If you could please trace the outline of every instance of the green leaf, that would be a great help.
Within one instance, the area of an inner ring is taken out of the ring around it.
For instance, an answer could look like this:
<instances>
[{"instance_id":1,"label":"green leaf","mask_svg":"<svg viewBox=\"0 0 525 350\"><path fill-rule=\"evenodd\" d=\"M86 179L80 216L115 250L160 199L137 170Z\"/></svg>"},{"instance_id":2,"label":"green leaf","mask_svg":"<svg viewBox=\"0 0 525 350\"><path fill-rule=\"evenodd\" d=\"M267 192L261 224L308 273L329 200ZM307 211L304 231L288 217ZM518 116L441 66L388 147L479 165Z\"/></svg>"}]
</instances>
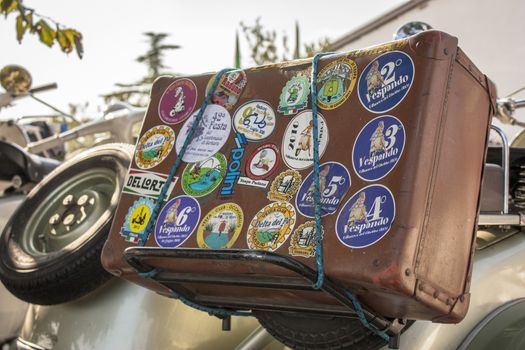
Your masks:
<instances>
[{"instance_id":1,"label":"green leaf","mask_svg":"<svg viewBox=\"0 0 525 350\"><path fill-rule=\"evenodd\" d=\"M56 39L61 47L62 51L69 54L73 49L73 41L69 39L69 37L65 34L65 30L63 30L57 29L57 34Z\"/></svg>"},{"instance_id":2,"label":"green leaf","mask_svg":"<svg viewBox=\"0 0 525 350\"><path fill-rule=\"evenodd\" d=\"M83 55L82 34L79 32L73 29L66 29L62 31L64 34L68 39L70 43L74 43L76 51L80 59L81 57L82 59Z\"/></svg>"},{"instance_id":3,"label":"green leaf","mask_svg":"<svg viewBox=\"0 0 525 350\"><path fill-rule=\"evenodd\" d=\"M39 20L36 24L35 26L39 36L41 42L50 47L54 46L53 45L54 40L56 36L56 32L43 20Z\"/></svg>"},{"instance_id":4,"label":"green leaf","mask_svg":"<svg viewBox=\"0 0 525 350\"><path fill-rule=\"evenodd\" d=\"M16 19L16 30L17 40L20 44L21 43L24 35L27 28L26 24L24 22L24 18L22 15L18 15Z\"/></svg>"},{"instance_id":5,"label":"green leaf","mask_svg":"<svg viewBox=\"0 0 525 350\"><path fill-rule=\"evenodd\" d=\"M0 0L0 12L5 14L6 18L7 16L7 14L16 9L18 5L18 1L16 0Z\"/></svg>"}]
</instances>

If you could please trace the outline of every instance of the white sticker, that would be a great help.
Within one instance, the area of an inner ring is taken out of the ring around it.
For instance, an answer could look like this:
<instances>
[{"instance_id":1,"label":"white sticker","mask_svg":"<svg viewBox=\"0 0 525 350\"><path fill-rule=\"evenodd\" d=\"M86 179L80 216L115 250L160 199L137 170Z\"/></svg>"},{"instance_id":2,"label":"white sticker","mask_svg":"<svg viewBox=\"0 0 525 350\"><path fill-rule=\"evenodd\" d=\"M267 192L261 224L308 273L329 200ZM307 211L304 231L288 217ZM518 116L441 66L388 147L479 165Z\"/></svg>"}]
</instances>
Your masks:
<instances>
[{"instance_id":1,"label":"white sticker","mask_svg":"<svg viewBox=\"0 0 525 350\"><path fill-rule=\"evenodd\" d=\"M284 134L282 145L282 157L286 164L291 168L299 170L307 168L313 165L313 119L311 110L307 110L294 117L289 123ZM325 119L320 113L317 113L318 119L319 157L320 159L325 152L329 137Z\"/></svg>"},{"instance_id":2,"label":"white sticker","mask_svg":"<svg viewBox=\"0 0 525 350\"><path fill-rule=\"evenodd\" d=\"M228 139L231 129L231 118L229 113L225 108L218 105L208 105L200 122L193 135L193 139L189 144L182 159L185 162L190 163L202 161L212 156L221 149ZM184 124L176 141L176 152L179 154L188 135L197 117L198 111L196 111Z\"/></svg>"},{"instance_id":3,"label":"white sticker","mask_svg":"<svg viewBox=\"0 0 525 350\"><path fill-rule=\"evenodd\" d=\"M262 100L253 100L246 103L239 107L236 111L233 118L233 128L239 133L243 133L248 141L260 141L269 137L272 133L275 127L276 120L274 111L269 103Z\"/></svg>"}]
</instances>

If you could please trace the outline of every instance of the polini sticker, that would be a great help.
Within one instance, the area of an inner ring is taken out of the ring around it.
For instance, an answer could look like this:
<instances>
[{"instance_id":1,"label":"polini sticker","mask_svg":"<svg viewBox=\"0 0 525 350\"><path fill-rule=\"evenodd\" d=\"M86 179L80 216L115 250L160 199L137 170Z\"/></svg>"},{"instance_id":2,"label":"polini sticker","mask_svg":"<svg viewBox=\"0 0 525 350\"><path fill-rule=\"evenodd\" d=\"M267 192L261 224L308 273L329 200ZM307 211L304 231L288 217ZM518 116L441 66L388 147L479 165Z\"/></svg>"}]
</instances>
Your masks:
<instances>
[{"instance_id":1,"label":"polini sticker","mask_svg":"<svg viewBox=\"0 0 525 350\"><path fill-rule=\"evenodd\" d=\"M270 104L262 100L252 100L240 106L234 114L233 121L233 126L236 132L243 133L248 141L260 141L269 137L274 130L276 121L275 114Z\"/></svg>"},{"instance_id":2,"label":"polini sticker","mask_svg":"<svg viewBox=\"0 0 525 350\"><path fill-rule=\"evenodd\" d=\"M321 165L319 174L321 198L321 217L335 213L339 206L343 198L349 190L351 183L350 175L347 169L342 164L335 162L328 162ZM314 179L312 171L303 182L298 192L296 199L296 206L298 211L304 216L311 218L315 217L314 206Z\"/></svg>"},{"instance_id":3,"label":"polini sticker","mask_svg":"<svg viewBox=\"0 0 525 350\"><path fill-rule=\"evenodd\" d=\"M371 245L377 242L387 234L391 227L395 217L395 202L392 194L388 188L382 185L370 185L355 193L345 204L338 215L336 223L336 232L339 239L344 245L353 248L363 248Z\"/></svg>"},{"instance_id":4,"label":"polini sticker","mask_svg":"<svg viewBox=\"0 0 525 350\"><path fill-rule=\"evenodd\" d=\"M264 250L273 252L279 248L286 240L293 230L296 220L296 215L294 207L290 203L282 202L275 202L266 206L259 211L250 223L247 234L247 244L250 249Z\"/></svg>"},{"instance_id":5,"label":"polini sticker","mask_svg":"<svg viewBox=\"0 0 525 350\"><path fill-rule=\"evenodd\" d=\"M231 129L231 118L229 112L223 107L216 105L208 105L204 113L201 120L193 135L193 138L187 148L182 160L188 163L203 161L218 152L226 142L229 136ZM196 119L198 110L185 122L181 130L175 146L179 154L186 139Z\"/></svg>"},{"instance_id":6,"label":"polini sticker","mask_svg":"<svg viewBox=\"0 0 525 350\"><path fill-rule=\"evenodd\" d=\"M309 221L296 228L292 235L290 240L289 253L294 256L301 256L307 258L315 256L316 238L315 229L316 231L316 225L315 221ZM321 225L321 240L324 235L324 231Z\"/></svg>"},{"instance_id":7,"label":"polini sticker","mask_svg":"<svg viewBox=\"0 0 525 350\"><path fill-rule=\"evenodd\" d=\"M245 171L247 175L250 179L259 180L264 179L270 176L276 170L280 160L280 156L279 151L276 145L270 143L259 147L251 154L247 161Z\"/></svg>"},{"instance_id":8,"label":"polini sticker","mask_svg":"<svg viewBox=\"0 0 525 350\"><path fill-rule=\"evenodd\" d=\"M176 124L182 122L190 116L196 104L197 98L197 89L193 81L187 78L183 78L175 81L171 84L168 87L164 92L159 103L159 115L161 120L168 124Z\"/></svg>"},{"instance_id":9,"label":"polini sticker","mask_svg":"<svg viewBox=\"0 0 525 350\"><path fill-rule=\"evenodd\" d=\"M201 197L207 195L213 191L221 182L226 173L226 168L227 164L225 156L219 152L208 159L187 165L183 173L181 182L183 191L187 194L194 197Z\"/></svg>"},{"instance_id":10,"label":"polini sticker","mask_svg":"<svg viewBox=\"0 0 525 350\"><path fill-rule=\"evenodd\" d=\"M168 175L164 174L140 170L134 169L130 169L126 177L122 191L124 193L132 194L134 195L151 197L157 200L163 187L166 182ZM167 200L173 189L179 177L173 177L172 181L167 190L165 200Z\"/></svg>"},{"instance_id":11,"label":"polini sticker","mask_svg":"<svg viewBox=\"0 0 525 350\"><path fill-rule=\"evenodd\" d=\"M135 161L138 167L142 169L149 169L154 167L163 161L171 151L175 142L175 132L169 126L163 125L153 127L144 133L137 143L135 155Z\"/></svg>"},{"instance_id":12,"label":"polini sticker","mask_svg":"<svg viewBox=\"0 0 525 350\"><path fill-rule=\"evenodd\" d=\"M200 248L218 249L231 248L237 239L243 227L243 213L241 207L234 203L225 203L213 208L203 219L198 228L197 235L197 243Z\"/></svg>"},{"instance_id":13,"label":"polini sticker","mask_svg":"<svg viewBox=\"0 0 525 350\"><path fill-rule=\"evenodd\" d=\"M271 185L270 190L267 195L267 198L272 201L289 201L297 191L300 185L302 178L299 172L294 170L289 169L279 174L273 181Z\"/></svg>"},{"instance_id":14,"label":"polini sticker","mask_svg":"<svg viewBox=\"0 0 525 350\"><path fill-rule=\"evenodd\" d=\"M332 110L342 105L347 100L354 88L357 78L357 66L354 61L346 57L342 57L330 63L326 66L318 73L317 80L319 89L317 92L317 102L319 107L326 110Z\"/></svg>"},{"instance_id":15,"label":"polini sticker","mask_svg":"<svg viewBox=\"0 0 525 350\"><path fill-rule=\"evenodd\" d=\"M282 143L282 153L283 159L287 165L291 168L299 170L307 168L313 165L313 125L312 112L308 110L302 112L290 120L285 131ZM325 119L319 112L318 115L319 156L321 158L325 152L329 137Z\"/></svg>"},{"instance_id":16,"label":"polini sticker","mask_svg":"<svg viewBox=\"0 0 525 350\"><path fill-rule=\"evenodd\" d=\"M149 198L142 197L135 201L129 209L125 219L124 224L120 231L120 235L124 237L125 240L134 243L138 243L139 239L139 236L144 234L147 225L151 217L151 215L155 206L155 202Z\"/></svg>"},{"instance_id":17,"label":"polini sticker","mask_svg":"<svg viewBox=\"0 0 525 350\"><path fill-rule=\"evenodd\" d=\"M376 113L382 113L391 110L401 102L407 94L412 84L414 77L414 65L412 59L406 53L399 51L391 51L378 56L375 60L368 64L362 73L359 80L358 87L359 98L362 104L368 111Z\"/></svg>"},{"instance_id":18,"label":"polini sticker","mask_svg":"<svg viewBox=\"0 0 525 350\"><path fill-rule=\"evenodd\" d=\"M193 197L182 195L172 199L164 206L159 215L155 227L155 240L160 247L174 248L178 247L184 243L196 228L199 221L201 212L199 204Z\"/></svg>"},{"instance_id":19,"label":"polini sticker","mask_svg":"<svg viewBox=\"0 0 525 350\"><path fill-rule=\"evenodd\" d=\"M245 72L241 70L236 70L231 72L226 73L222 76L212 97L212 103L217 104L227 109L231 109L237 102L247 83L247 80ZM215 74L207 84L206 93L207 93L213 83L215 76Z\"/></svg>"},{"instance_id":20,"label":"polini sticker","mask_svg":"<svg viewBox=\"0 0 525 350\"><path fill-rule=\"evenodd\" d=\"M279 101L278 112L284 115L289 116L293 115L306 108L310 91L310 87L309 78L304 75L298 75L290 79L282 90Z\"/></svg>"},{"instance_id":21,"label":"polini sticker","mask_svg":"<svg viewBox=\"0 0 525 350\"><path fill-rule=\"evenodd\" d=\"M361 130L354 143L353 150L353 166L355 171L360 178L366 181L375 181L384 177L394 168L401 156L404 148L405 140L405 128L400 120L392 116L381 116L372 120Z\"/></svg>"},{"instance_id":22,"label":"polini sticker","mask_svg":"<svg viewBox=\"0 0 525 350\"><path fill-rule=\"evenodd\" d=\"M234 191L235 181L240 177L241 161L244 155L245 150L245 146L247 142L246 139L242 133L235 133L235 139L236 147L232 148L229 162L228 167L220 193L221 196L233 195Z\"/></svg>"}]
</instances>

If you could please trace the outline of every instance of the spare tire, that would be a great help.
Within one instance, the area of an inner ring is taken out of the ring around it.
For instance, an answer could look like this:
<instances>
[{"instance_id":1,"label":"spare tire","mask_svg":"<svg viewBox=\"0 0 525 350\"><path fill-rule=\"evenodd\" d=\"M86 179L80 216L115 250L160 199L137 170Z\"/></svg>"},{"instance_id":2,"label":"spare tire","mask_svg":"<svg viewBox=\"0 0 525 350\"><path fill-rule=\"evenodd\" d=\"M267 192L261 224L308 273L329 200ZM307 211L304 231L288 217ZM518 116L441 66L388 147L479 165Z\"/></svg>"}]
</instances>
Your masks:
<instances>
[{"instance_id":1,"label":"spare tire","mask_svg":"<svg viewBox=\"0 0 525 350\"><path fill-rule=\"evenodd\" d=\"M358 319L332 316L312 316L311 314L299 313L291 313L267 311L254 311L255 316L263 327L273 336L282 343L294 349L340 349L371 350L379 349L387 345L386 341L368 329L364 327Z\"/></svg>"},{"instance_id":2,"label":"spare tire","mask_svg":"<svg viewBox=\"0 0 525 350\"><path fill-rule=\"evenodd\" d=\"M66 161L54 170L34 188L8 221L0 239L0 279L8 290L20 299L35 304L50 305L71 301L88 293L107 281L111 275L104 270L100 261L101 250L109 232L127 170L132 158L134 146L125 144L107 144L87 150Z\"/></svg>"}]
</instances>

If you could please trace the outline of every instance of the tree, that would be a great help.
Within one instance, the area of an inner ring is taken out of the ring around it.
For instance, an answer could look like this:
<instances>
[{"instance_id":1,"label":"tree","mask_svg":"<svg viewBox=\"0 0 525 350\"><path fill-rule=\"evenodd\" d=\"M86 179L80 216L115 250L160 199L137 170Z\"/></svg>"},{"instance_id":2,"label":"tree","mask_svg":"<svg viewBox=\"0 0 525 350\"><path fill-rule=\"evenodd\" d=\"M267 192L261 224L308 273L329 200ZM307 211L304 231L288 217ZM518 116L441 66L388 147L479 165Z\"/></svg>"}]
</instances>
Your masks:
<instances>
[{"instance_id":1,"label":"tree","mask_svg":"<svg viewBox=\"0 0 525 350\"><path fill-rule=\"evenodd\" d=\"M288 46L289 38L285 32L279 37L275 30L267 30L261 23L259 16L253 25L248 25L243 22L239 22L250 50L250 57L256 65L260 65L301 58L314 56L315 53L325 51L330 47L330 40L326 37L321 39L316 42L306 43L303 44L305 55L301 54L300 32L298 22L295 23L295 42L293 54L290 56L290 50ZM278 44L279 38L281 43Z\"/></svg>"},{"instance_id":2,"label":"tree","mask_svg":"<svg viewBox=\"0 0 525 350\"><path fill-rule=\"evenodd\" d=\"M75 49L80 59L83 55L82 34L75 29L69 28L46 16L41 15L31 8L24 6L22 0L0 0L0 13L6 17L11 14L18 13L16 20L16 36L19 43L22 43L23 38L26 33L35 34L39 36L40 41L49 47L52 47L56 41L63 52L69 54ZM54 28L49 24L50 22Z\"/></svg>"},{"instance_id":3,"label":"tree","mask_svg":"<svg viewBox=\"0 0 525 350\"><path fill-rule=\"evenodd\" d=\"M166 72L167 67L164 63L165 52L169 50L181 49L180 45L172 45L163 43L170 34L164 33L147 32L143 33L147 38L149 48L146 53L136 58L136 61L147 66L148 74L140 80L134 83L116 83L115 85L120 88L119 90L102 96L107 104L117 101L123 101L139 107L145 107L149 100L149 94L151 86L155 79L162 75L171 75L176 76L181 74Z\"/></svg>"}]
</instances>

